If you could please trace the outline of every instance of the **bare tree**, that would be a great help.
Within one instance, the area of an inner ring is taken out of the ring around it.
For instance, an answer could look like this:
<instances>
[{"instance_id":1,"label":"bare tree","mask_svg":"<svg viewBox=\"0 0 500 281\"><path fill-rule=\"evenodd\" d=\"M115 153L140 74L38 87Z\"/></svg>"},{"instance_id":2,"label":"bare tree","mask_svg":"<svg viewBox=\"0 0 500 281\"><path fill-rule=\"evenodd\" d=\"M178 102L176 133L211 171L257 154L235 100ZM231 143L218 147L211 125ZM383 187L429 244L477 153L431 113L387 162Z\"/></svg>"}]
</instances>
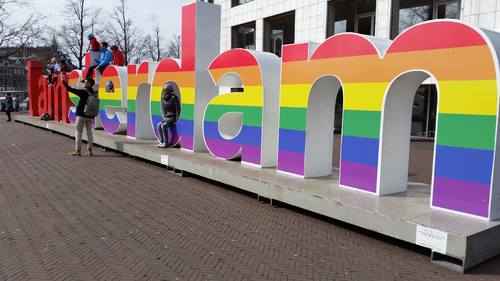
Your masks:
<instances>
[{"instance_id":1,"label":"bare tree","mask_svg":"<svg viewBox=\"0 0 500 281\"><path fill-rule=\"evenodd\" d=\"M42 29L41 22L43 18L42 16L35 14L31 14L22 24L17 24L11 21L11 17L15 8L25 8L29 3L28 1L18 0L0 0L0 48L5 48L6 51L0 55L0 61L1 61L17 53L31 42L39 38L42 34Z\"/></svg>"},{"instance_id":2,"label":"bare tree","mask_svg":"<svg viewBox=\"0 0 500 281\"><path fill-rule=\"evenodd\" d=\"M128 12L127 0L118 0L118 5L113 10L110 15L111 20L108 25L107 30L107 36L123 51L126 64L133 61L135 62L139 61L142 53L142 49L144 45L142 41L143 39L139 30L135 26L129 17Z\"/></svg>"},{"instance_id":3,"label":"bare tree","mask_svg":"<svg viewBox=\"0 0 500 281\"><path fill-rule=\"evenodd\" d=\"M181 36L177 35L173 35L172 38L168 44L167 49L167 56L171 58L180 58L181 52Z\"/></svg>"},{"instance_id":4,"label":"bare tree","mask_svg":"<svg viewBox=\"0 0 500 281\"><path fill-rule=\"evenodd\" d=\"M158 25L153 26L153 33L148 35L144 38L143 54L142 56L146 58L150 59L154 61L159 61L162 59L164 52L163 42L163 38L161 35L160 29Z\"/></svg>"},{"instance_id":5,"label":"bare tree","mask_svg":"<svg viewBox=\"0 0 500 281\"><path fill-rule=\"evenodd\" d=\"M86 0L66 0L66 3L64 11L67 16L67 24L63 25L57 32L57 37L60 41L61 48L67 53L71 55L76 60L76 64L79 69L83 68L85 53L88 49L86 39L86 35L91 32L96 32L95 27L99 17L99 11L86 5Z\"/></svg>"}]
</instances>

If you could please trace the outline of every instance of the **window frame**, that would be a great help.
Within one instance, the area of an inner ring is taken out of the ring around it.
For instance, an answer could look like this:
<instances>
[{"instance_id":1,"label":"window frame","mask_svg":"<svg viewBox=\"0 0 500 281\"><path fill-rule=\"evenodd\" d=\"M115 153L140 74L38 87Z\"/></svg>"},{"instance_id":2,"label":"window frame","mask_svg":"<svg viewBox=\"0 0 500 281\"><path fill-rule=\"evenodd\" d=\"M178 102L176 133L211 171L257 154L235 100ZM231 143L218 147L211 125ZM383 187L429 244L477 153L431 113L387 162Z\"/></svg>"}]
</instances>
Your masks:
<instances>
[{"instance_id":1,"label":"window frame","mask_svg":"<svg viewBox=\"0 0 500 281\"><path fill-rule=\"evenodd\" d=\"M276 15L270 17L264 18L264 29L262 47L265 52L271 52L272 48L271 43L271 39L273 35L272 32L272 26L277 24L281 22L288 22L287 20L293 19L290 30L283 29L283 35L282 46L289 44L295 43L296 19L296 10L292 10ZM291 40L290 40L287 35L291 35Z\"/></svg>"},{"instance_id":2,"label":"window frame","mask_svg":"<svg viewBox=\"0 0 500 281\"><path fill-rule=\"evenodd\" d=\"M346 5L353 1L345 0L332 0L327 2L327 18L326 39L336 34L335 31L335 16L336 10L334 6L337 5L347 4ZM376 4L375 0L375 10L372 12L368 12L359 14L357 13L358 9L358 2L361 2L361 0L357 0L350 4L354 5L354 23L353 32L358 33L358 21L360 18L364 18L369 16L372 17L372 30L370 35L373 36L375 35L377 17ZM347 28L347 23L346 26Z\"/></svg>"},{"instance_id":3,"label":"window frame","mask_svg":"<svg viewBox=\"0 0 500 281\"><path fill-rule=\"evenodd\" d=\"M241 27L247 27L252 26L254 30L254 34L253 38L254 44L254 49L249 49L252 50L256 50L257 29L256 28L256 21L252 21L236 25L231 27L231 47L232 49L237 48L245 48L236 46L235 42L239 41L238 40L237 35L238 37L238 31L237 29ZM236 38L235 36L236 34Z\"/></svg>"},{"instance_id":4,"label":"window frame","mask_svg":"<svg viewBox=\"0 0 500 281\"><path fill-rule=\"evenodd\" d=\"M458 17L460 20L461 12L461 0L436 0L434 4L433 11L433 19L438 19L438 6L443 4L447 4L458 3Z\"/></svg>"},{"instance_id":5,"label":"window frame","mask_svg":"<svg viewBox=\"0 0 500 281\"><path fill-rule=\"evenodd\" d=\"M255 0L243 0L246 2L242 3L240 1L242 0L231 0L231 8L239 6L246 4L247 4L254 1Z\"/></svg>"},{"instance_id":6,"label":"window frame","mask_svg":"<svg viewBox=\"0 0 500 281\"><path fill-rule=\"evenodd\" d=\"M399 34L399 28L400 4L401 0L392 0L391 10L390 33L390 39L396 38ZM458 3L458 19L460 19L461 14L462 0L427 0L422 2L422 4L429 3L430 9L429 14L431 18L428 20L435 20L437 17L437 9L438 5L442 4L451 3Z\"/></svg>"}]
</instances>

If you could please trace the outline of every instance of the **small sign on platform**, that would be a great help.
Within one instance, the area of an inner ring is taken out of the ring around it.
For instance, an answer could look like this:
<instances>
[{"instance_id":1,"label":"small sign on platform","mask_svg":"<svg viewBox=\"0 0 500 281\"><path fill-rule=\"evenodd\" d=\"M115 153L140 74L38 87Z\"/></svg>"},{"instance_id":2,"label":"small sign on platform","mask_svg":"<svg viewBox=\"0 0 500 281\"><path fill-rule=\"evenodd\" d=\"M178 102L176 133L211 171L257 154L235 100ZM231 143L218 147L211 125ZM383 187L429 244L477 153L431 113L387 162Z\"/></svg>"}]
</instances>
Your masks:
<instances>
[{"instance_id":1,"label":"small sign on platform","mask_svg":"<svg viewBox=\"0 0 500 281\"><path fill-rule=\"evenodd\" d=\"M443 254L446 254L448 233L436 229L425 227L417 224L416 237L416 244L425 247L429 248L436 252Z\"/></svg>"},{"instance_id":2,"label":"small sign on platform","mask_svg":"<svg viewBox=\"0 0 500 281\"><path fill-rule=\"evenodd\" d=\"M167 166L168 168L169 164L169 160L168 155L161 155L161 164Z\"/></svg>"}]
</instances>

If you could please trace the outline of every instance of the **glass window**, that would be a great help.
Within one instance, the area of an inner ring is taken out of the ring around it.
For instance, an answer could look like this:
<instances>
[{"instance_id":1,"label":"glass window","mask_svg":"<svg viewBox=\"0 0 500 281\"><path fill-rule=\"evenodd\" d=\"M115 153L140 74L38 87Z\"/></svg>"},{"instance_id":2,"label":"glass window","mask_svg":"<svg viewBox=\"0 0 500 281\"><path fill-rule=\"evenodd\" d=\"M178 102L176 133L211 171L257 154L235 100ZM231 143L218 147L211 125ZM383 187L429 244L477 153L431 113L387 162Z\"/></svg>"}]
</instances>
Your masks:
<instances>
[{"instance_id":1,"label":"glass window","mask_svg":"<svg viewBox=\"0 0 500 281\"><path fill-rule=\"evenodd\" d=\"M361 1L330 1L328 4L328 21L327 36L329 36L344 32L355 32L370 35L374 35L375 27L375 22L376 0L363 0Z\"/></svg>"},{"instance_id":2,"label":"glass window","mask_svg":"<svg viewBox=\"0 0 500 281\"><path fill-rule=\"evenodd\" d=\"M282 45L294 43L295 23L295 12L291 12L265 19L264 24L264 51L271 52L281 57Z\"/></svg>"},{"instance_id":3,"label":"glass window","mask_svg":"<svg viewBox=\"0 0 500 281\"><path fill-rule=\"evenodd\" d=\"M252 23L248 23L237 26L232 27L232 48L239 48L250 49L255 50L255 22L250 22Z\"/></svg>"},{"instance_id":4,"label":"glass window","mask_svg":"<svg viewBox=\"0 0 500 281\"><path fill-rule=\"evenodd\" d=\"M232 0L232 7L238 6L244 4L254 1L255 0Z\"/></svg>"},{"instance_id":5,"label":"glass window","mask_svg":"<svg viewBox=\"0 0 500 281\"><path fill-rule=\"evenodd\" d=\"M459 19L460 5L460 0L400 0L395 2L393 12L392 37L393 38L405 30L416 24L429 20L436 19L442 19L446 18L455 19Z\"/></svg>"},{"instance_id":6,"label":"glass window","mask_svg":"<svg viewBox=\"0 0 500 281\"><path fill-rule=\"evenodd\" d=\"M358 16L356 24L357 26L357 32L363 34L370 35L374 35L374 31L375 23L374 21L375 17L370 15L369 16L359 17Z\"/></svg>"},{"instance_id":7,"label":"glass window","mask_svg":"<svg viewBox=\"0 0 500 281\"><path fill-rule=\"evenodd\" d=\"M335 21L334 26L334 34L342 33L343 32L347 32L347 20L337 20L339 21Z\"/></svg>"},{"instance_id":8,"label":"glass window","mask_svg":"<svg viewBox=\"0 0 500 281\"><path fill-rule=\"evenodd\" d=\"M412 136L419 137L434 138L435 134L437 105L437 89L435 85L421 85L418 89L414 98L413 105L412 119L412 123L411 132Z\"/></svg>"},{"instance_id":9,"label":"glass window","mask_svg":"<svg viewBox=\"0 0 500 281\"><path fill-rule=\"evenodd\" d=\"M430 17L431 7L430 5L420 5L416 6L412 6L408 7L401 6L399 13L399 25L398 34L410 27L414 25L431 19Z\"/></svg>"},{"instance_id":10,"label":"glass window","mask_svg":"<svg viewBox=\"0 0 500 281\"><path fill-rule=\"evenodd\" d=\"M449 2L438 2L437 5L436 14L435 18L440 19L448 18L451 19L459 19L459 11L460 9L458 1L451 1L453 2L447 1Z\"/></svg>"}]
</instances>

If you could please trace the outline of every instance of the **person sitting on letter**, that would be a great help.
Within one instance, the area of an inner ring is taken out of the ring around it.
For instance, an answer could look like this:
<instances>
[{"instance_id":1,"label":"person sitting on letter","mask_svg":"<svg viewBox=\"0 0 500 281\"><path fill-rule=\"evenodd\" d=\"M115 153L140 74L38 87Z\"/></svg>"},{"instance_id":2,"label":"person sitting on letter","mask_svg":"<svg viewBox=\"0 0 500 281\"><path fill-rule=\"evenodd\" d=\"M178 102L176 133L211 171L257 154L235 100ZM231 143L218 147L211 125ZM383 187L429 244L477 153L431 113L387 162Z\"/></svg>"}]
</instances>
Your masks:
<instances>
[{"instance_id":1,"label":"person sitting on letter","mask_svg":"<svg viewBox=\"0 0 500 281\"><path fill-rule=\"evenodd\" d=\"M161 103L163 115L163 120L157 124L157 129L160 139L159 148L167 148L175 143L169 143L168 136L168 130L174 128L176 123L179 118L181 107L180 103L179 98L175 95L173 86L167 83L163 88L162 94L162 98Z\"/></svg>"},{"instance_id":2,"label":"person sitting on letter","mask_svg":"<svg viewBox=\"0 0 500 281\"><path fill-rule=\"evenodd\" d=\"M102 42L102 47L100 56L99 60L94 61L97 63L89 68L85 78L87 79L92 77L93 71L97 68L99 72L102 76L102 74L108 65L109 66L112 61L113 61L113 57L112 53L108 48L108 43L106 42Z\"/></svg>"}]
</instances>

